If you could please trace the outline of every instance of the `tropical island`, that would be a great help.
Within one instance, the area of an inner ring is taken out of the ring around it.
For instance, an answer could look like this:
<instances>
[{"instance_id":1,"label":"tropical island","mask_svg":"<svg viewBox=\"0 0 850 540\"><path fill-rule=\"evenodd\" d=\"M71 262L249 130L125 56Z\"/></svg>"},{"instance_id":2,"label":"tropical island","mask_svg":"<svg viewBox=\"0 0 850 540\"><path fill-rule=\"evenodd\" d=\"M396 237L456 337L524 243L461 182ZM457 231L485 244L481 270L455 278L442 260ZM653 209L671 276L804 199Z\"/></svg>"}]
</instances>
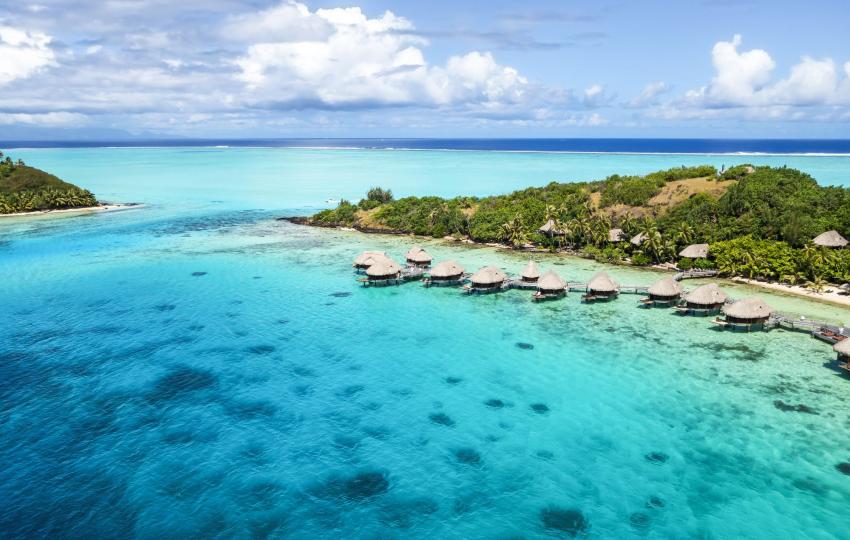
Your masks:
<instances>
[{"instance_id":1,"label":"tropical island","mask_svg":"<svg viewBox=\"0 0 850 540\"><path fill-rule=\"evenodd\" d=\"M668 265L684 270L697 269L715 270L722 276L801 286L820 293L830 284L844 284L850 280L850 250L842 249L850 232L850 188L820 186L811 176L795 169L740 165L719 172L714 166L681 167L639 176L614 175L599 181L552 184L489 197L407 197L396 200L388 189L374 188L357 204L344 200L336 207L296 221L314 226L347 227L366 232L401 233L502 245L517 249L544 249L554 252L567 252L604 262L641 266Z\"/></svg>"},{"instance_id":2,"label":"tropical island","mask_svg":"<svg viewBox=\"0 0 850 540\"><path fill-rule=\"evenodd\" d=\"M93 193L63 180L42 170L26 165L22 160L14 161L0 151L0 214L13 214L52 210L84 209L101 206Z\"/></svg>"}]
</instances>

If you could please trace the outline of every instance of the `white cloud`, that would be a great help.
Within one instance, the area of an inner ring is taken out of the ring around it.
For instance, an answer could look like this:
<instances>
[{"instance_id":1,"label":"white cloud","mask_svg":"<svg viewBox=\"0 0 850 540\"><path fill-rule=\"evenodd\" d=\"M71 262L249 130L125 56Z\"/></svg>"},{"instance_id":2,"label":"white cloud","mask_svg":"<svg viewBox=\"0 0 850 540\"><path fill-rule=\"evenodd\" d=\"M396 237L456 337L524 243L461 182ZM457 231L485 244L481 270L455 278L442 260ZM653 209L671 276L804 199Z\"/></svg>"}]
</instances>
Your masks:
<instances>
[{"instance_id":1,"label":"white cloud","mask_svg":"<svg viewBox=\"0 0 850 540\"><path fill-rule=\"evenodd\" d=\"M640 94L631 100L627 105L633 108L640 108L656 104L658 101L658 97L670 90L670 86L666 83L662 81L655 81L646 85Z\"/></svg>"},{"instance_id":2,"label":"white cloud","mask_svg":"<svg viewBox=\"0 0 850 540\"><path fill-rule=\"evenodd\" d=\"M267 41L252 44L235 62L240 70L238 78L247 84L250 97L256 101L288 106L340 107L390 105L415 105L434 106L464 104L477 104L485 107L500 103L517 103L527 95L528 81L513 68L499 65L490 53L474 52L450 57L444 66L429 66L420 47L427 41L413 34L413 23L388 11L376 18L369 18L357 7L318 10L311 12L302 4L290 2L231 23L231 31L238 35L242 24L256 24ZM296 30L298 24L306 24L306 29Z\"/></svg>"},{"instance_id":3,"label":"white cloud","mask_svg":"<svg viewBox=\"0 0 850 540\"><path fill-rule=\"evenodd\" d=\"M77 113L59 111L55 112L33 114L25 113L0 113L0 125L9 125L18 124L35 125L49 127L71 127L83 125L88 122L88 116Z\"/></svg>"},{"instance_id":4,"label":"white cloud","mask_svg":"<svg viewBox=\"0 0 850 540\"><path fill-rule=\"evenodd\" d=\"M39 32L31 32L7 26L0 26L0 86L7 84L17 79L27 78L37 73L48 66L55 65L55 55L49 46L52 40L50 36Z\"/></svg>"}]
</instances>

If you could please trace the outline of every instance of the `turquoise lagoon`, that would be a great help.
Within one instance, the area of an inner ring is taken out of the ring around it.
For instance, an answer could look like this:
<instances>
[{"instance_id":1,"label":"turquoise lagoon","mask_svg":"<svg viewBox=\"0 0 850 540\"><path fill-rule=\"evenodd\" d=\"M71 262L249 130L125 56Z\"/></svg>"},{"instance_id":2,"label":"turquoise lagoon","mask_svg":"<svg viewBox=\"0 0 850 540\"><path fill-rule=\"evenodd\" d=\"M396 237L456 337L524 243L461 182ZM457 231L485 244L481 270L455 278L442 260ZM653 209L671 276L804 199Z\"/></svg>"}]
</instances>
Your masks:
<instances>
[{"instance_id":1,"label":"turquoise lagoon","mask_svg":"<svg viewBox=\"0 0 850 540\"><path fill-rule=\"evenodd\" d=\"M486 194L554 180L588 179L615 172L642 172L683 164L772 160L811 171L824 183L841 183L850 158L805 157L656 156L270 149L138 149L16 150L9 153L92 189L103 199L146 202L144 208L80 217L0 220L0 378L1 529L6 537L539 538L566 536L580 514L587 538L846 538L850 479L835 467L850 460L849 380L835 373L830 347L801 334L778 331L748 334L719 331L706 319L675 316L670 310L637 308L637 297L626 295L609 304L582 305L576 293L559 302L535 305L526 291L468 298L455 289L424 289L418 284L373 290L357 286L349 262L362 249L382 249L400 258L413 239L298 227L272 218L321 206L327 198L355 197L377 183L403 194ZM517 272L525 262L520 255L494 249L422 240L438 258L455 257L471 269L491 262ZM781 310L848 323L848 311L729 284L733 296L759 294ZM540 255L539 263L577 281L604 267L581 259ZM607 266L620 283L651 283L658 273Z\"/></svg>"}]
</instances>

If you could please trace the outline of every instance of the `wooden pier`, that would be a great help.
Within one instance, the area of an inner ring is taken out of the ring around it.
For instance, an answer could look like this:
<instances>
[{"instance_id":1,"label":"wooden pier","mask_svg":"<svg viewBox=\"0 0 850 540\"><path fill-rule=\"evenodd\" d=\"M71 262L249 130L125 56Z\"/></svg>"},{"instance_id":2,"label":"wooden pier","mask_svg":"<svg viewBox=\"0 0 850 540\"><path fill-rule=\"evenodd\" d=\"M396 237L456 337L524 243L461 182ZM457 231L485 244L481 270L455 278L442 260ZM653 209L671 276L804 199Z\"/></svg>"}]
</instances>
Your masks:
<instances>
[{"instance_id":1,"label":"wooden pier","mask_svg":"<svg viewBox=\"0 0 850 540\"><path fill-rule=\"evenodd\" d=\"M695 279L700 278L713 277L718 275L718 270L690 270L686 271L680 271L676 273L672 278L677 281L681 281L685 279Z\"/></svg>"},{"instance_id":2,"label":"wooden pier","mask_svg":"<svg viewBox=\"0 0 850 540\"><path fill-rule=\"evenodd\" d=\"M831 344L834 344L850 337L850 329L842 327L829 323L781 313L773 313L766 324L766 328L778 328L810 334L813 337Z\"/></svg>"}]
</instances>

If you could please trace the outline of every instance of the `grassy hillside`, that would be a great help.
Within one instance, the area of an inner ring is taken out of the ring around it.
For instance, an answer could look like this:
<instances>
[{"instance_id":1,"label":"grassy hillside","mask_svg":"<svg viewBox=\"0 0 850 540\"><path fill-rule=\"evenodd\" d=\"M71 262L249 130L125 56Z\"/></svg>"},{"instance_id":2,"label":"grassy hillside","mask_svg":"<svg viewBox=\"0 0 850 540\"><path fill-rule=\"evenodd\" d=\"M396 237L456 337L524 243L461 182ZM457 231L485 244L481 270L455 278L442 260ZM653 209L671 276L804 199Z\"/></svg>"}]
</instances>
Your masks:
<instances>
[{"instance_id":1,"label":"grassy hillside","mask_svg":"<svg viewBox=\"0 0 850 540\"><path fill-rule=\"evenodd\" d=\"M319 212L307 221L313 225L354 227L366 230L383 230L441 237L448 235L516 246L532 244L558 249L566 246L594 258L616 262L628 259L635 264L677 261L680 249L692 243L711 243L709 259L678 261L681 266L719 267L725 274L791 281L807 280L816 284L825 279L846 282L850 277L850 250L826 250L808 245L813 237L832 228L850 238L850 189L820 186L808 175L794 169L741 166L719 173L711 166L664 170L644 176L612 176L600 181L577 183L556 183L485 198L465 197L446 199L435 197L408 197L394 201L390 192L377 188L357 204L342 200L337 208ZM639 245L609 241L609 229L622 228L627 240L640 233L647 239ZM537 232L549 219L562 234L550 236Z\"/></svg>"},{"instance_id":2,"label":"grassy hillside","mask_svg":"<svg viewBox=\"0 0 850 540\"><path fill-rule=\"evenodd\" d=\"M53 175L39 169L28 166L20 161L14 162L9 158L0 153L0 214L4 214L40 210L76 208L94 206L98 204L96 198L91 192L64 181Z\"/></svg>"}]
</instances>

